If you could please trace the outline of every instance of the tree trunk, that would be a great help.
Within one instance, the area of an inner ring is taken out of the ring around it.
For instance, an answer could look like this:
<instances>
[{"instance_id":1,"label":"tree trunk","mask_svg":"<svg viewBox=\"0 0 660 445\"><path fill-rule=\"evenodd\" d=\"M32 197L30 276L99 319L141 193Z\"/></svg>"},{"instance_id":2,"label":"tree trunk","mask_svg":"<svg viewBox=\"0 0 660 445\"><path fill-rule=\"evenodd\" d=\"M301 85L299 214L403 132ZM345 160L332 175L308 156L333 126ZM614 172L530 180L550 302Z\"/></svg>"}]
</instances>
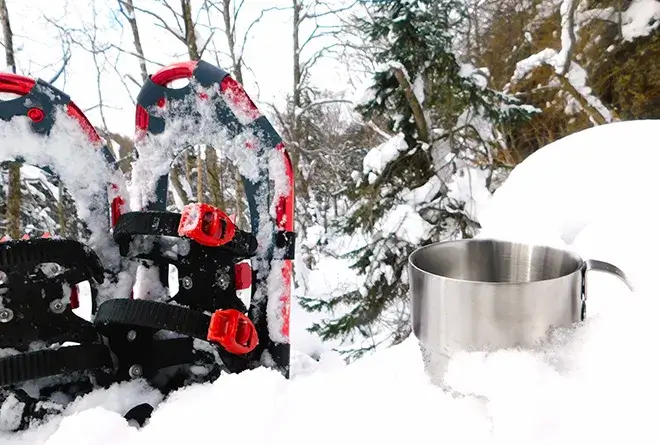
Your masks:
<instances>
[{"instance_id":1,"label":"tree trunk","mask_svg":"<svg viewBox=\"0 0 660 445\"><path fill-rule=\"evenodd\" d=\"M207 181L211 196L211 202L214 206L222 208L224 207L222 201L222 191L220 186L217 154L215 150L211 145L206 145L206 152Z\"/></svg>"},{"instance_id":2,"label":"tree trunk","mask_svg":"<svg viewBox=\"0 0 660 445\"><path fill-rule=\"evenodd\" d=\"M133 0L120 0L123 5L126 9L126 13L124 14L131 28L133 36L135 48L139 63L142 80L144 82L148 81L148 76L145 58L135 14L133 3Z\"/></svg>"},{"instance_id":3,"label":"tree trunk","mask_svg":"<svg viewBox=\"0 0 660 445\"><path fill-rule=\"evenodd\" d=\"M189 54L190 60L199 60L200 56L199 55L196 38L194 24L192 17L192 9L190 0L181 0L181 6L183 19L185 30L185 38Z\"/></svg>"},{"instance_id":4,"label":"tree trunk","mask_svg":"<svg viewBox=\"0 0 660 445\"><path fill-rule=\"evenodd\" d=\"M20 212L21 202L21 186L20 163L16 162L12 162L9 167L9 174L7 204L7 215L8 231L10 236L15 239L20 237L21 223L21 216ZM16 64L14 55L13 34L10 23L8 8L5 0L0 0L0 19L2 26L6 59L6 64L9 70L16 74Z\"/></svg>"},{"instance_id":5,"label":"tree trunk","mask_svg":"<svg viewBox=\"0 0 660 445\"><path fill-rule=\"evenodd\" d=\"M197 153L197 180L196 184L197 188L197 202L201 203L204 202L203 188L204 168L204 164L202 160L201 146Z\"/></svg>"}]
</instances>

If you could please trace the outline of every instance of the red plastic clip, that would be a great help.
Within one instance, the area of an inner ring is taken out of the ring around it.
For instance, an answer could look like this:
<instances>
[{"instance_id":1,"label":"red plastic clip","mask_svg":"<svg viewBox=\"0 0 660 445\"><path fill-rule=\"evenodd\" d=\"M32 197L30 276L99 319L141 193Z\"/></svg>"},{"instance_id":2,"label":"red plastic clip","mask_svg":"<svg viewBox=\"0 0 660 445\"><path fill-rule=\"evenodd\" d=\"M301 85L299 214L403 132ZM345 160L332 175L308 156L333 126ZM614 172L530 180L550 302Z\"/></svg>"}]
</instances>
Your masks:
<instances>
[{"instance_id":1,"label":"red plastic clip","mask_svg":"<svg viewBox=\"0 0 660 445\"><path fill-rule=\"evenodd\" d=\"M220 344L224 349L233 354L246 354L252 351L259 343L255 326L247 316L236 309L216 310L211 318L207 336L207 340Z\"/></svg>"},{"instance_id":2,"label":"red plastic clip","mask_svg":"<svg viewBox=\"0 0 660 445\"><path fill-rule=\"evenodd\" d=\"M190 238L203 245L215 247L221 246L227 243L233 239L235 233L236 227L227 214L219 209L204 203L187 204L184 208L178 230L178 235Z\"/></svg>"},{"instance_id":3,"label":"red plastic clip","mask_svg":"<svg viewBox=\"0 0 660 445\"><path fill-rule=\"evenodd\" d=\"M247 289L251 287L252 283L252 270L250 262L240 262L235 265L235 286L237 291Z\"/></svg>"},{"instance_id":4,"label":"red plastic clip","mask_svg":"<svg viewBox=\"0 0 660 445\"><path fill-rule=\"evenodd\" d=\"M72 309L76 309L80 306L79 299L79 291L77 283L76 285L75 285L71 287L70 296L70 306Z\"/></svg>"}]
</instances>

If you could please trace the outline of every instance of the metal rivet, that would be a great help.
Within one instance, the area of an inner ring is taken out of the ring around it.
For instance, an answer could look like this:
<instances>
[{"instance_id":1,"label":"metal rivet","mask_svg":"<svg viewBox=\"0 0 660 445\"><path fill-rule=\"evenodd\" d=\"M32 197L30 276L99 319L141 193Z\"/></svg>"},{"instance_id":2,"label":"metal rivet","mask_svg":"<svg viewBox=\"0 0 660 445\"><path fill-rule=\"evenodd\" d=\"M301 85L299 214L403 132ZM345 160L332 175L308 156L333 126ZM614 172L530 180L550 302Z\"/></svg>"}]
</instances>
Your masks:
<instances>
[{"instance_id":1,"label":"metal rivet","mask_svg":"<svg viewBox=\"0 0 660 445\"><path fill-rule=\"evenodd\" d=\"M191 289L193 286L193 279L188 276L186 276L182 278L182 287L187 290Z\"/></svg>"},{"instance_id":2,"label":"metal rivet","mask_svg":"<svg viewBox=\"0 0 660 445\"><path fill-rule=\"evenodd\" d=\"M137 364L133 364L129 369L129 374L131 378L138 378L142 375L143 371L142 367Z\"/></svg>"},{"instance_id":3,"label":"metal rivet","mask_svg":"<svg viewBox=\"0 0 660 445\"><path fill-rule=\"evenodd\" d=\"M137 337L137 332L134 330L129 330L127 334L127 340L131 342L135 340Z\"/></svg>"},{"instance_id":4,"label":"metal rivet","mask_svg":"<svg viewBox=\"0 0 660 445\"><path fill-rule=\"evenodd\" d=\"M9 322L13 319L14 315L13 311L12 310L7 308L4 308L0 310L0 322L5 323Z\"/></svg>"},{"instance_id":5,"label":"metal rivet","mask_svg":"<svg viewBox=\"0 0 660 445\"><path fill-rule=\"evenodd\" d=\"M179 247L178 252L180 256L187 256L190 252L190 242L187 240L183 240L179 243Z\"/></svg>"},{"instance_id":6,"label":"metal rivet","mask_svg":"<svg viewBox=\"0 0 660 445\"><path fill-rule=\"evenodd\" d=\"M229 275L225 272L220 272L217 277L216 282L219 287L223 290L225 290L229 287L231 280Z\"/></svg>"},{"instance_id":7,"label":"metal rivet","mask_svg":"<svg viewBox=\"0 0 660 445\"><path fill-rule=\"evenodd\" d=\"M54 313L60 314L60 313L64 312L64 311L66 307L64 303L62 303L62 301L58 299L59 300L53 300L49 305L50 310Z\"/></svg>"},{"instance_id":8,"label":"metal rivet","mask_svg":"<svg viewBox=\"0 0 660 445\"><path fill-rule=\"evenodd\" d=\"M0 271L0 285L5 284L7 283L7 279L8 279L7 275L4 271Z\"/></svg>"}]
</instances>

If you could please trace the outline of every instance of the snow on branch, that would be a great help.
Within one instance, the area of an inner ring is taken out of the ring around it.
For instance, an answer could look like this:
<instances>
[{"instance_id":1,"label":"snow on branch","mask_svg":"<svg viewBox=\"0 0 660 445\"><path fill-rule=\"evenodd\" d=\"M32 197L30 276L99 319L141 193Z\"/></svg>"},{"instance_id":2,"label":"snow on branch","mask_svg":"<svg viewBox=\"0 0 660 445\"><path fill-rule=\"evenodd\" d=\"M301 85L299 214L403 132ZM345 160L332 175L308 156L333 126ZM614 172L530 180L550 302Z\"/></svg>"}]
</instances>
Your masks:
<instances>
[{"instance_id":1,"label":"snow on branch","mask_svg":"<svg viewBox=\"0 0 660 445\"><path fill-rule=\"evenodd\" d=\"M621 22L622 27L621 30L622 37L624 41L631 41L639 37L646 36L657 29L660 24L660 1L654 0L633 0L627 10L622 13Z\"/></svg>"},{"instance_id":2,"label":"snow on branch","mask_svg":"<svg viewBox=\"0 0 660 445\"><path fill-rule=\"evenodd\" d=\"M546 48L540 52L518 62L515 69L509 85L516 83L524 78L537 68L544 64L551 66L554 70L563 89L571 95L578 103L590 116L593 122L600 125L613 121L613 117L610 111L602 102L599 98L592 93L592 89L587 86L587 75L585 70L581 66L574 62L567 63L564 59L564 55L551 48ZM564 70L567 64L569 66L564 73Z\"/></svg>"},{"instance_id":3,"label":"snow on branch","mask_svg":"<svg viewBox=\"0 0 660 445\"><path fill-rule=\"evenodd\" d=\"M594 20L607 21L621 26L620 32L621 36L624 41L632 41L637 38L647 36L660 26L660 1L656 0L633 0L625 11L616 11L614 7L601 8L597 8L576 12L575 19L576 30L586 25Z\"/></svg>"},{"instance_id":4,"label":"snow on branch","mask_svg":"<svg viewBox=\"0 0 660 445\"><path fill-rule=\"evenodd\" d=\"M368 180L370 184L374 183L379 175L384 171L386 166L398 158L400 153L406 151L408 147L403 133L399 133L385 142L371 149L366 155L363 160L363 174L368 176Z\"/></svg>"},{"instance_id":5,"label":"snow on branch","mask_svg":"<svg viewBox=\"0 0 660 445\"><path fill-rule=\"evenodd\" d=\"M576 39L575 34L575 11L577 4L574 0L563 0L560 8L561 24L562 28L561 33L561 48L555 57L555 69L558 75L562 76L566 74L570 66Z\"/></svg>"},{"instance_id":6,"label":"snow on branch","mask_svg":"<svg viewBox=\"0 0 660 445\"><path fill-rule=\"evenodd\" d=\"M580 65L572 61L576 39L575 35L579 27L578 23L584 23L584 16L576 18L577 1L573 0L563 0L560 7L560 12L562 28L561 35L561 47L559 51L552 48L547 48L517 63L512 77L507 88L523 79L543 64L552 67L563 90L569 94L577 103L578 107L585 110L595 124L604 124L613 120L612 114L599 98L592 94L591 88L587 86L587 73Z\"/></svg>"}]
</instances>

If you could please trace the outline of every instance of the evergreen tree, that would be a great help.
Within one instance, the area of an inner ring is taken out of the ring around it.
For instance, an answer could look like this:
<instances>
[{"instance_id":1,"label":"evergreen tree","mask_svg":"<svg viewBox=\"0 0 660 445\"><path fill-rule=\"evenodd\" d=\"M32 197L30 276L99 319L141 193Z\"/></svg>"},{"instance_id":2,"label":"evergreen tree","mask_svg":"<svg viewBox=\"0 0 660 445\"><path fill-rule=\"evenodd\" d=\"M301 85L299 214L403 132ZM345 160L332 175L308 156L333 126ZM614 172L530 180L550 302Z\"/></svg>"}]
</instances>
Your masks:
<instances>
[{"instance_id":1,"label":"evergreen tree","mask_svg":"<svg viewBox=\"0 0 660 445\"><path fill-rule=\"evenodd\" d=\"M410 334L408 311L407 258L415 248L437 240L472 236L478 224L471 212L466 210L466 203L452 194L452 182L472 168L483 168L489 183L493 170L493 151L505 143L501 131L530 116L535 110L487 86L487 74L459 61L452 48L453 36L461 27L464 16L462 2L455 0L382 0L373 4L369 20L359 20L360 28L376 50L373 56L380 65L373 77L371 93L356 109L366 119L385 123L395 136L365 156L363 172L354 174L356 182L348 187L353 206L337 224L338 231L346 235L363 234L369 241L350 254L354 267L364 279L364 285L355 291L324 299L302 298L301 303L306 310L334 313L335 318L313 325L310 330L325 340L337 338L354 342L359 335L368 338L367 346L358 345L348 352L348 358L359 356L381 344L397 344Z\"/></svg>"}]
</instances>

